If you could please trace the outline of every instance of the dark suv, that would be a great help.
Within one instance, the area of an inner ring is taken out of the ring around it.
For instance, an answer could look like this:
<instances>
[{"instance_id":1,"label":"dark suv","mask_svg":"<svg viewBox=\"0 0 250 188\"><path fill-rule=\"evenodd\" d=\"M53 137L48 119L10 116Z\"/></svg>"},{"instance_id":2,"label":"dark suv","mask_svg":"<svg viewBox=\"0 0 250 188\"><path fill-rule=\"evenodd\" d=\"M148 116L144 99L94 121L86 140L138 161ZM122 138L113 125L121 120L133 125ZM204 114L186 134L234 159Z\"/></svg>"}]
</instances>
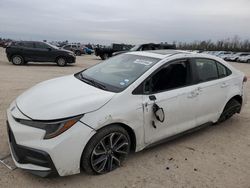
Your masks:
<instances>
[{"instance_id":1,"label":"dark suv","mask_svg":"<svg viewBox=\"0 0 250 188\"><path fill-rule=\"evenodd\" d=\"M15 65L20 65L25 64L30 61L35 62L53 62L57 63L58 66L64 66L68 64L69 63L75 63L75 56L73 52L66 50L60 49L48 43L43 42L25 41L21 41L17 42L12 42L6 49L7 59Z\"/></svg>"}]
</instances>

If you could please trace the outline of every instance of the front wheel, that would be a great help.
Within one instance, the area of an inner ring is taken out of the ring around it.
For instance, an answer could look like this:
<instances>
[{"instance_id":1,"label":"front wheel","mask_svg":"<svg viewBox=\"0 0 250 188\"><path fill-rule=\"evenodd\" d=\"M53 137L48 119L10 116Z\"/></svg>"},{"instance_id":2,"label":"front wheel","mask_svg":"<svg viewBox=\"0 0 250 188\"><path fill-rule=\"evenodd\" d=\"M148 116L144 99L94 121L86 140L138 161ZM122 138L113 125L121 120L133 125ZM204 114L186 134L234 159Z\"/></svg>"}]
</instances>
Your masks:
<instances>
[{"instance_id":1,"label":"front wheel","mask_svg":"<svg viewBox=\"0 0 250 188\"><path fill-rule=\"evenodd\" d=\"M85 172L89 174L104 174L114 170L114 169L118 168L125 159L129 153L130 149L130 138L126 130L118 125L112 125L102 129L95 134L91 139L85 148L83 152L81 161L81 165Z\"/></svg>"},{"instance_id":2,"label":"front wheel","mask_svg":"<svg viewBox=\"0 0 250 188\"><path fill-rule=\"evenodd\" d=\"M56 61L57 65L60 66L66 66L67 64L67 62L65 58L63 57L59 57Z\"/></svg>"},{"instance_id":3,"label":"front wheel","mask_svg":"<svg viewBox=\"0 0 250 188\"><path fill-rule=\"evenodd\" d=\"M248 58L247 63L250 63L250 59L249 60Z\"/></svg>"}]
</instances>

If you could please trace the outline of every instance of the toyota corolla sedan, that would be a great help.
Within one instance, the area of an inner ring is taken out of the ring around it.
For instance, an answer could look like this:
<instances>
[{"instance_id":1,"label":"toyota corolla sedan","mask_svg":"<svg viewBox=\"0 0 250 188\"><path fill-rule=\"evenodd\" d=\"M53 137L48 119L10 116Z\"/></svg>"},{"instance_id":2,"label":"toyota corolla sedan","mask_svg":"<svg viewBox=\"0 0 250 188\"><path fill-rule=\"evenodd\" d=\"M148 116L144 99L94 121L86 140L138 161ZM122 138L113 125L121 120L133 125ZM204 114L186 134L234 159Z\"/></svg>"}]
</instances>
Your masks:
<instances>
[{"instance_id":1,"label":"toyota corolla sedan","mask_svg":"<svg viewBox=\"0 0 250 188\"><path fill-rule=\"evenodd\" d=\"M7 111L7 122L10 150L16 166L43 177L53 174L64 176L79 173L81 169L90 174L103 174L111 171L120 166L130 152L137 152L163 140L172 138L203 126L218 123L226 120L236 113L240 112L245 101L244 89L247 79L242 72L237 70L220 58L204 54L196 54L172 50L162 50L164 51L131 52L119 55L73 75L61 77L43 82L31 88L18 97L12 103Z\"/></svg>"}]
</instances>

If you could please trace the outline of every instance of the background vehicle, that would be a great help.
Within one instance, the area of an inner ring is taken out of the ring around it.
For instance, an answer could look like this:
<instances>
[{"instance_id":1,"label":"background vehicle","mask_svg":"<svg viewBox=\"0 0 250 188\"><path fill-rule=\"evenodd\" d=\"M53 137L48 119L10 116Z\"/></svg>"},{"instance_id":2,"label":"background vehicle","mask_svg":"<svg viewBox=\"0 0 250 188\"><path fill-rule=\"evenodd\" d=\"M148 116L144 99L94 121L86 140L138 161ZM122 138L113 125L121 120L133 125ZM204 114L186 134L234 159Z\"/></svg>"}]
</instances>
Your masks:
<instances>
[{"instance_id":1,"label":"background vehicle","mask_svg":"<svg viewBox=\"0 0 250 188\"><path fill-rule=\"evenodd\" d=\"M165 49L176 49L176 46L175 45L167 44L162 44L146 43L148 44L143 44L137 45L130 49L130 50L125 51L121 51L115 52L112 54L113 56L128 52L129 51L129 52L138 51L156 50Z\"/></svg>"},{"instance_id":2,"label":"background vehicle","mask_svg":"<svg viewBox=\"0 0 250 188\"><path fill-rule=\"evenodd\" d=\"M229 51L221 51L215 54L216 56L222 58L223 60L226 56L227 57L233 53Z\"/></svg>"},{"instance_id":3,"label":"background vehicle","mask_svg":"<svg viewBox=\"0 0 250 188\"><path fill-rule=\"evenodd\" d=\"M53 172L57 172L62 176L79 173L81 166L87 173L98 174L103 174L111 171L120 166L130 151L139 151L167 138L172 138L203 126L221 122L240 112L245 100L244 87L247 80L244 74L234 68L220 58L214 56L197 54L171 50L166 51L132 52L120 55L75 74L50 80L37 85L21 95L12 103L7 111L9 140L13 159L18 167L23 168L37 174L45 176Z\"/></svg>"},{"instance_id":4,"label":"background vehicle","mask_svg":"<svg viewBox=\"0 0 250 188\"><path fill-rule=\"evenodd\" d=\"M119 51L123 51L128 50L133 47L132 46L132 45L121 44L117 44L113 43L111 46L112 47L107 47L103 46L105 47L98 46L93 50L95 50L95 54L96 56L100 56L102 60L104 60L112 56L113 53Z\"/></svg>"},{"instance_id":5,"label":"background vehicle","mask_svg":"<svg viewBox=\"0 0 250 188\"><path fill-rule=\"evenodd\" d=\"M83 46L82 45L74 44L68 44L63 46L60 48L71 51L75 53L75 55L80 56L83 54L85 54L85 51Z\"/></svg>"},{"instance_id":6,"label":"background vehicle","mask_svg":"<svg viewBox=\"0 0 250 188\"><path fill-rule=\"evenodd\" d=\"M94 50L86 46L83 46L84 53L90 55L94 53Z\"/></svg>"},{"instance_id":7,"label":"background vehicle","mask_svg":"<svg viewBox=\"0 0 250 188\"><path fill-rule=\"evenodd\" d=\"M241 56L238 58L238 62L246 63L250 63L250 54L245 56Z\"/></svg>"},{"instance_id":8,"label":"background vehicle","mask_svg":"<svg viewBox=\"0 0 250 188\"><path fill-rule=\"evenodd\" d=\"M236 53L233 52L228 52L230 53L225 53L225 54L218 56L224 60L226 60L230 57Z\"/></svg>"},{"instance_id":9,"label":"background vehicle","mask_svg":"<svg viewBox=\"0 0 250 188\"><path fill-rule=\"evenodd\" d=\"M226 60L229 61L237 61L239 57L246 56L250 54L249 52L237 52L239 53L232 54L232 55L227 57Z\"/></svg>"},{"instance_id":10,"label":"background vehicle","mask_svg":"<svg viewBox=\"0 0 250 188\"><path fill-rule=\"evenodd\" d=\"M44 42L26 41L21 41L17 42L12 42L11 45L6 48L6 53L8 60L14 64L15 65L21 65L25 64L29 62L53 62L57 63L58 66L64 66L68 64L69 63L75 63L75 55L70 51L60 49L50 44Z\"/></svg>"}]
</instances>

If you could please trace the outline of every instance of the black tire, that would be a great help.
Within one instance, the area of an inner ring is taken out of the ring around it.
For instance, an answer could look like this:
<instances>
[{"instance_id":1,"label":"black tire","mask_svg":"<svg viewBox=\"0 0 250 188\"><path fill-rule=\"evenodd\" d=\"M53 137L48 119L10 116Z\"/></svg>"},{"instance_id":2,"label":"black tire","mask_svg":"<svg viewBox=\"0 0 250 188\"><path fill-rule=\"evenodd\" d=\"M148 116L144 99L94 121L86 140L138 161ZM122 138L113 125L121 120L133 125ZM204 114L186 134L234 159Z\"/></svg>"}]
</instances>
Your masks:
<instances>
[{"instance_id":1,"label":"black tire","mask_svg":"<svg viewBox=\"0 0 250 188\"><path fill-rule=\"evenodd\" d=\"M109 58L109 54L105 53L101 55L100 56L102 60L105 60Z\"/></svg>"},{"instance_id":2,"label":"black tire","mask_svg":"<svg viewBox=\"0 0 250 188\"><path fill-rule=\"evenodd\" d=\"M11 62L15 65L23 65L25 62L23 57L19 55L13 55L11 58Z\"/></svg>"},{"instance_id":3,"label":"black tire","mask_svg":"<svg viewBox=\"0 0 250 188\"><path fill-rule=\"evenodd\" d=\"M56 60L57 65L62 67L67 65L67 61L65 57L58 57Z\"/></svg>"},{"instance_id":4,"label":"black tire","mask_svg":"<svg viewBox=\"0 0 250 188\"><path fill-rule=\"evenodd\" d=\"M81 52L79 51L77 51L75 52L76 56L81 56Z\"/></svg>"},{"instance_id":5,"label":"black tire","mask_svg":"<svg viewBox=\"0 0 250 188\"><path fill-rule=\"evenodd\" d=\"M121 164L126 158L129 153L131 144L130 138L126 130L122 127L118 125L110 125L99 130L90 140L86 146L83 152L81 160L81 166L87 174L104 174L114 170L121 165Z\"/></svg>"},{"instance_id":6,"label":"black tire","mask_svg":"<svg viewBox=\"0 0 250 188\"><path fill-rule=\"evenodd\" d=\"M247 63L250 63L250 59L249 60L248 58Z\"/></svg>"},{"instance_id":7,"label":"black tire","mask_svg":"<svg viewBox=\"0 0 250 188\"><path fill-rule=\"evenodd\" d=\"M233 99L231 99L226 105L218 121L218 123L224 122L225 121L232 117L234 114L240 112L241 106L241 105L237 100Z\"/></svg>"}]
</instances>

